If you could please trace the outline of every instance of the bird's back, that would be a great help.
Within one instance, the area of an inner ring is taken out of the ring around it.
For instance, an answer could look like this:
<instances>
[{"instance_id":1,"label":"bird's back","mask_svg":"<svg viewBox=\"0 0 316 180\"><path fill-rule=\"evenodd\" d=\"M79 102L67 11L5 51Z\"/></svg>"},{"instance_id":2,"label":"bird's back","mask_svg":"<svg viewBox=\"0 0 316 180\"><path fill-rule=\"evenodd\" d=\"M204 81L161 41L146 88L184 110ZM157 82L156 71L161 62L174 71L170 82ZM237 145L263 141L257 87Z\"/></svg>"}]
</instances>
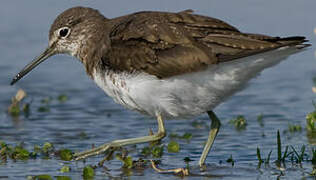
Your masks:
<instances>
[{"instance_id":1,"label":"bird's back","mask_svg":"<svg viewBox=\"0 0 316 180\"><path fill-rule=\"evenodd\" d=\"M196 15L189 11L183 11L178 13L156 12L140 12L110 20L112 26L110 35L111 43L111 48L104 58L107 64L113 69L121 71L142 71L160 78L166 78L177 75L204 70L210 66L252 55L261 53L285 46L290 46L305 43L305 37L290 37L284 38L255 34L243 33L234 27L220 20L206 16Z\"/></svg>"}]
</instances>

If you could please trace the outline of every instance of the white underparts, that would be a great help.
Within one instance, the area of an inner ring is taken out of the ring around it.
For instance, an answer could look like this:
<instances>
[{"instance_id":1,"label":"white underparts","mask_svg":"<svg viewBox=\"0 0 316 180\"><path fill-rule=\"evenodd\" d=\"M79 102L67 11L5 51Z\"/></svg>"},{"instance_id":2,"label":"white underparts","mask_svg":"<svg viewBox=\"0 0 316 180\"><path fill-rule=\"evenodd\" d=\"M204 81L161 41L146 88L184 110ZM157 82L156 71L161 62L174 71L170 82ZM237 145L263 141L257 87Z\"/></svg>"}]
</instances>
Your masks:
<instances>
[{"instance_id":1,"label":"white underparts","mask_svg":"<svg viewBox=\"0 0 316 180\"><path fill-rule=\"evenodd\" d=\"M154 76L144 73L137 73L133 74L125 73L115 73L109 70L105 72L95 69L93 76L96 83L111 97L118 103L130 109L138 111L148 115L155 116L158 112L162 114L164 118L183 118L201 114L214 108L237 91L242 89L250 79L256 76L264 69L278 63L290 55L300 51L300 50L294 47L284 47L272 51L223 63L217 65L213 65L204 71L197 72L175 76L165 79L159 79Z\"/></svg>"}]
</instances>

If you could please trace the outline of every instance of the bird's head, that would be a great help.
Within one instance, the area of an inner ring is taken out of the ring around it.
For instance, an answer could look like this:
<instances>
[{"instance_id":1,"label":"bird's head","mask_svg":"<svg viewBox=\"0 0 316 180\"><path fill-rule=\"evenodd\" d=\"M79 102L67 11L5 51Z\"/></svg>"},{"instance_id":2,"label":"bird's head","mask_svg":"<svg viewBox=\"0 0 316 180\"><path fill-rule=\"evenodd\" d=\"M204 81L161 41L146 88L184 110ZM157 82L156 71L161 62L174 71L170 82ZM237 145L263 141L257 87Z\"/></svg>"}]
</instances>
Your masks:
<instances>
[{"instance_id":1,"label":"bird's head","mask_svg":"<svg viewBox=\"0 0 316 180\"><path fill-rule=\"evenodd\" d=\"M15 83L38 65L50 57L56 54L68 54L72 56L76 57L80 60L85 64L87 59L85 56L89 55L89 52L96 53L92 46L98 46L98 43L102 44L101 42L104 35L102 33L106 32L104 27L106 18L96 10L90 8L80 7L75 7L67 10L60 14L55 20L51 26L49 33L49 43L47 48L37 57L31 62L22 69L14 78L11 83L12 86ZM102 43L104 47L106 43ZM100 45L98 48L101 49Z\"/></svg>"}]
</instances>

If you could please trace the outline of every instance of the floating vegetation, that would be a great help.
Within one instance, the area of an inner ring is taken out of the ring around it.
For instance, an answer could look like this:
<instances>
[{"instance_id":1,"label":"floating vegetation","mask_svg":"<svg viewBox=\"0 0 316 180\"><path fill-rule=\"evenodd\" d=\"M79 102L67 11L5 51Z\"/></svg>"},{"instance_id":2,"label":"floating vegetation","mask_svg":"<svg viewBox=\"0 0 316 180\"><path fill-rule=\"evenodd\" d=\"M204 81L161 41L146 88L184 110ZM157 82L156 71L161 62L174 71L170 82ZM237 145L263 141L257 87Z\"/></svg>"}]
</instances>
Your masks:
<instances>
[{"instance_id":1,"label":"floating vegetation","mask_svg":"<svg viewBox=\"0 0 316 180\"><path fill-rule=\"evenodd\" d=\"M243 117L245 116L240 115L238 116L234 119L230 120L229 123L234 125L237 130L242 130L246 129L247 123L245 118Z\"/></svg>"},{"instance_id":2,"label":"floating vegetation","mask_svg":"<svg viewBox=\"0 0 316 180\"><path fill-rule=\"evenodd\" d=\"M190 133L184 133L183 135L179 135L175 133L172 133L168 136L172 139L179 139L190 140L192 138L192 134Z\"/></svg>"},{"instance_id":3,"label":"floating vegetation","mask_svg":"<svg viewBox=\"0 0 316 180\"><path fill-rule=\"evenodd\" d=\"M22 144L20 144L14 147L3 142L1 142L1 147L0 152L1 160L5 162L8 158L10 158L14 160L28 160L29 158L36 157L36 154L34 153L30 153L28 150L24 149Z\"/></svg>"},{"instance_id":4,"label":"floating vegetation","mask_svg":"<svg viewBox=\"0 0 316 180\"><path fill-rule=\"evenodd\" d=\"M95 174L94 169L92 166L88 165L89 166L85 166L83 170L83 175L82 175L84 179L92 179L93 178Z\"/></svg>"},{"instance_id":5,"label":"floating vegetation","mask_svg":"<svg viewBox=\"0 0 316 180\"><path fill-rule=\"evenodd\" d=\"M14 160L27 160L31 158L35 159L36 158L40 156L44 159L46 159L50 157L50 155L54 155L62 160L67 161L71 161L73 156L73 152L69 149L65 149L55 150L54 146L50 143L46 142L42 147L38 145L35 145L33 149L33 153L24 148L22 144L20 144L14 147L3 142L0 142L1 147L0 152L0 159L6 161L8 157Z\"/></svg>"},{"instance_id":6,"label":"floating vegetation","mask_svg":"<svg viewBox=\"0 0 316 180\"><path fill-rule=\"evenodd\" d=\"M73 156L73 152L71 150L67 149L62 149L58 151L55 153L55 154L61 158L61 160L67 161L71 161Z\"/></svg>"},{"instance_id":7,"label":"floating vegetation","mask_svg":"<svg viewBox=\"0 0 316 180\"><path fill-rule=\"evenodd\" d=\"M11 104L8 108L8 112L11 116L15 117L19 116L21 112L23 112L27 114L29 114L29 104L23 104L22 107L23 107L21 111L20 104L21 102L27 95L25 91L21 89L19 89L14 97L13 96L11 100Z\"/></svg>"},{"instance_id":8,"label":"floating vegetation","mask_svg":"<svg viewBox=\"0 0 316 180\"><path fill-rule=\"evenodd\" d=\"M260 126L263 127L264 127L263 118L263 114L259 114L257 117L257 120Z\"/></svg>"},{"instance_id":9,"label":"floating vegetation","mask_svg":"<svg viewBox=\"0 0 316 180\"><path fill-rule=\"evenodd\" d=\"M178 153L180 151L180 147L178 143L175 141L170 141L167 147L168 151L168 152L173 153Z\"/></svg>"},{"instance_id":10,"label":"floating vegetation","mask_svg":"<svg viewBox=\"0 0 316 180\"><path fill-rule=\"evenodd\" d=\"M298 124L298 125L293 124L289 124L288 126L288 130L290 133L301 132L302 130L302 126Z\"/></svg>"},{"instance_id":11,"label":"floating vegetation","mask_svg":"<svg viewBox=\"0 0 316 180\"><path fill-rule=\"evenodd\" d=\"M51 143L47 142L45 142L41 150L43 151L41 152L47 155L50 155L48 154L54 151L54 147Z\"/></svg>"},{"instance_id":12,"label":"floating vegetation","mask_svg":"<svg viewBox=\"0 0 316 180\"><path fill-rule=\"evenodd\" d=\"M158 158L162 157L164 149L163 150L163 146L154 146L151 151L151 153L154 158Z\"/></svg>"},{"instance_id":13,"label":"floating vegetation","mask_svg":"<svg viewBox=\"0 0 316 180\"><path fill-rule=\"evenodd\" d=\"M63 166L60 170L61 173L65 173L70 171L72 169L68 166Z\"/></svg>"},{"instance_id":14,"label":"floating vegetation","mask_svg":"<svg viewBox=\"0 0 316 180\"><path fill-rule=\"evenodd\" d=\"M56 179L59 180L70 180L72 179L68 176L56 176Z\"/></svg>"},{"instance_id":15,"label":"floating vegetation","mask_svg":"<svg viewBox=\"0 0 316 180\"><path fill-rule=\"evenodd\" d=\"M49 106L41 106L36 110L39 112L49 112L50 110Z\"/></svg>"},{"instance_id":16,"label":"floating vegetation","mask_svg":"<svg viewBox=\"0 0 316 180\"><path fill-rule=\"evenodd\" d=\"M64 94L60 94L57 98L59 102L63 103L64 102L68 101L68 96L67 96Z\"/></svg>"},{"instance_id":17,"label":"floating vegetation","mask_svg":"<svg viewBox=\"0 0 316 180\"><path fill-rule=\"evenodd\" d=\"M142 155L148 157L146 156L151 156L155 158L160 158L163 154L164 149L162 145L149 145L151 146L147 146L142 149L141 153Z\"/></svg>"},{"instance_id":18,"label":"floating vegetation","mask_svg":"<svg viewBox=\"0 0 316 180\"><path fill-rule=\"evenodd\" d=\"M122 162L123 162L123 166L121 167L125 168L130 169L133 167L133 160L131 156L125 156L121 154L117 153L119 154L116 154L116 158Z\"/></svg>"},{"instance_id":19,"label":"floating vegetation","mask_svg":"<svg viewBox=\"0 0 316 180\"><path fill-rule=\"evenodd\" d=\"M28 176L27 179L30 180L53 180L52 176L51 176L47 174L42 174L40 175L32 176Z\"/></svg>"},{"instance_id":20,"label":"floating vegetation","mask_svg":"<svg viewBox=\"0 0 316 180\"><path fill-rule=\"evenodd\" d=\"M316 120L316 111L314 111L312 112L308 114L307 113L306 120L306 128L308 133L316 133L316 124L315 126Z\"/></svg>"},{"instance_id":21,"label":"floating vegetation","mask_svg":"<svg viewBox=\"0 0 316 180\"><path fill-rule=\"evenodd\" d=\"M204 128L208 128L207 123L206 125L205 121L198 121L196 120L192 122L191 125L195 128L201 129Z\"/></svg>"}]
</instances>

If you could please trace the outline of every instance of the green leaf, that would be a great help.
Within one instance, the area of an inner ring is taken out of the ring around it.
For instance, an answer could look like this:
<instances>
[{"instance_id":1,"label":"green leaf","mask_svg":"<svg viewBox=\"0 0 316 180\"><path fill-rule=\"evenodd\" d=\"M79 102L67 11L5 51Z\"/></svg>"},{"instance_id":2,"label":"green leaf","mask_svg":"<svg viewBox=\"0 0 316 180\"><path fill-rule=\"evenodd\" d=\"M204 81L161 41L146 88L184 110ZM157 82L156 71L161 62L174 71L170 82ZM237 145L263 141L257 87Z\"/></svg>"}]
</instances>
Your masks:
<instances>
[{"instance_id":1,"label":"green leaf","mask_svg":"<svg viewBox=\"0 0 316 180\"><path fill-rule=\"evenodd\" d=\"M70 180L72 179L68 176L56 176L56 179L59 180Z\"/></svg>"},{"instance_id":2,"label":"green leaf","mask_svg":"<svg viewBox=\"0 0 316 180\"><path fill-rule=\"evenodd\" d=\"M62 149L60 150L59 151L59 155L61 159L65 161L69 161L72 160L72 154L73 154L71 150L67 149Z\"/></svg>"},{"instance_id":3,"label":"green leaf","mask_svg":"<svg viewBox=\"0 0 316 180\"><path fill-rule=\"evenodd\" d=\"M245 120L244 116L238 115L240 116L236 116L238 117L229 121L230 124L234 124L235 128L238 130L244 130L246 128L247 124L246 119Z\"/></svg>"},{"instance_id":4,"label":"green leaf","mask_svg":"<svg viewBox=\"0 0 316 180\"><path fill-rule=\"evenodd\" d=\"M14 151L12 155L12 158L15 159L25 160L29 159L29 155L30 153L25 149L20 146L16 146L14 149Z\"/></svg>"},{"instance_id":5,"label":"green leaf","mask_svg":"<svg viewBox=\"0 0 316 180\"><path fill-rule=\"evenodd\" d=\"M192 138L192 134L190 133L184 133L182 137L183 139L190 140Z\"/></svg>"},{"instance_id":6,"label":"green leaf","mask_svg":"<svg viewBox=\"0 0 316 180\"><path fill-rule=\"evenodd\" d=\"M52 97L45 97L47 98L43 98L41 101L42 104L48 104L52 101Z\"/></svg>"},{"instance_id":7,"label":"green leaf","mask_svg":"<svg viewBox=\"0 0 316 180\"><path fill-rule=\"evenodd\" d=\"M259 161L259 163L262 163L263 161L261 157L261 155L259 147L257 147L257 157Z\"/></svg>"},{"instance_id":8,"label":"green leaf","mask_svg":"<svg viewBox=\"0 0 316 180\"><path fill-rule=\"evenodd\" d=\"M168 152L175 153L179 152L180 148L179 144L175 141L170 141L167 147L168 151Z\"/></svg>"},{"instance_id":9,"label":"green leaf","mask_svg":"<svg viewBox=\"0 0 316 180\"><path fill-rule=\"evenodd\" d=\"M43 175L39 175L35 176L35 179L38 180L53 180L53 179L50 175L46 174L41 174Z\"/></svg>"},{"instance_id":10,"label":"green leaf","mask_svg":"<svg viewBox=\"0 0 316 180\"><path fill-rule=\"evenodd\" d=\"M152 150L151 152L153 157L156 158L160 158L163 154L163 146L155 146Z\"/></svg>"},{"instance_id":11,"label":"green leaf","mask_svg":"<svg viewBox=\"0 0 316 180\"><path fill-rule=\"evenodd\" d=\"M90 179L94 177L95 173L94 174L94 169L89 165L87 166L85 166L83 170L83 178L86 179Z\"/></svg>"},{"instance_id":12,"label":"green leaf","mask_svg":"<svg viewBox=\"0 0 316 180\"><path fill-rule=\"evenodd\" d=\"M58 102L65 102L69 99L68 98L65 94L60 94L62 95L59 95L57 99L60 101Z\"/></svg>"},{"instance_id":13,"label":"green leaf","mask_svg":"<svg viewBox=\"0 0 316 180\"><path fill-rule=\"evenodd\" d=\"M316 125L315 127L316 119L316 111L315 111L313 112L312 112L308 114L307 113L306 120L306 127L308 132L315 132L316 130Z\"/></svg>"},{"instance_id":14,"label":"green leaf","mask_svg":"<svg viewBox=\"0 0 316 180\"><path fill-rule=\"evenodd\" d=\"M15 104L17 105L10 106L9 111L9 112L11 115L12 116L17 117L15 116L19 116L20 112L20 109L19 104Z\"/></svg>"},{"instance_id":15,"label":"green leaf","mask_svg":"<svg viewBox=\"0 0 316 180\"><path fill-rule=\"evenodd\" d=\"M131 156L129 156L125 158L124 161L124 167L130 169L133 167L133 161Z\"/></svg>"},{"instance_id":16,"label":"green leaf","mask_svg":"<svg viewBox=\"0 0 316 180\"><path fill-rule=\"evenodd\" d=\"M151 148L147 146L143 148L141 152L141 154L145 156L149 156L151 153Z\"/></svg>"},{"instance_id":17,"label":"green leaf","mask_svg":"<svg viewBox=\"0 0 316 180\"><path fill-rule=\"evenodd\" d=\"M50 110L48 106L41 106L38 108L38 112L49 112Z\"/></svg>"},{"instance_id":18,"label":"green leaf","mask_svg":"<svg viewBox=\"0 0 316 180\"><path fill-rule=\"evenodd\" d=\"M60 170L60 172L65 173L70 171L70 167L68 166L63 166Z\"/></svg>"},{"instance_id":19,"label":"green leaf","mask_svg":"<svg viewBox=\"0 0 316 180\"><path fill-rule=\"evenodd\" d=\"M54 148L52 144L48 142L45 142L42 148L42 152L46 154L48 154L54 150Z\"/></svg>"}]
</instances>

